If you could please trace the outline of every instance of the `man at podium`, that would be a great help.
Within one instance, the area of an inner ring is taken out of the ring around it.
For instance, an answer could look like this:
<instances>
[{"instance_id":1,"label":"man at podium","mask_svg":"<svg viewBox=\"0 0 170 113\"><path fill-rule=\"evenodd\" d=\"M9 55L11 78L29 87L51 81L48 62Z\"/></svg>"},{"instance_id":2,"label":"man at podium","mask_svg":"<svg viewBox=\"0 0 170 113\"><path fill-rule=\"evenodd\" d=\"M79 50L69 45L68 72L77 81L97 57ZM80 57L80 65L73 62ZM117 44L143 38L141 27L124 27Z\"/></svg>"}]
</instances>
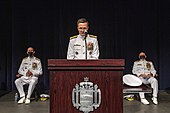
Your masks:
<instances>
[{"instance_id":1,"label":"man at podium","mask_svg":"<svg viewBox=\"0 0 170 113\"><path fill-rule=\"evenodd\" d=\"M80 18L77 22L77 29L79 34L74 36L70 37L70 39L68 47L67 55L67 59L98 59L99 55L99 48L97 38L97 36L92 35L88 34L89 24L89 22L84 18Z\"/></svg>"}]
</instances>

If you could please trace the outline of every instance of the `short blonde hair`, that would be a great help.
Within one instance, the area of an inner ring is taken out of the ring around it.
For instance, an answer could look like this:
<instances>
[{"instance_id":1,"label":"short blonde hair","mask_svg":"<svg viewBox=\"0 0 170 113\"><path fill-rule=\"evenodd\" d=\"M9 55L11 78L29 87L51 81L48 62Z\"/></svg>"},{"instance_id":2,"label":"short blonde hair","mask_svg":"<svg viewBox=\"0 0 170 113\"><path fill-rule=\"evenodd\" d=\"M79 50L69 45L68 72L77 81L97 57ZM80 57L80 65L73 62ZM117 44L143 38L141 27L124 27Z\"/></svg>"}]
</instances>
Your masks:
<instances>
[{"instance_id":1,"label":"short blonde hair","mask_svg":"<svg viewBox=\"0 0 170 113\"><path fill-rule=\"evenodd\" d=\"M80 18L79 20L78 18L77 25L80 23L87 23L89 26L89 21L88 23L87 19L83 18Z\"/></svg>"}]
</instances>

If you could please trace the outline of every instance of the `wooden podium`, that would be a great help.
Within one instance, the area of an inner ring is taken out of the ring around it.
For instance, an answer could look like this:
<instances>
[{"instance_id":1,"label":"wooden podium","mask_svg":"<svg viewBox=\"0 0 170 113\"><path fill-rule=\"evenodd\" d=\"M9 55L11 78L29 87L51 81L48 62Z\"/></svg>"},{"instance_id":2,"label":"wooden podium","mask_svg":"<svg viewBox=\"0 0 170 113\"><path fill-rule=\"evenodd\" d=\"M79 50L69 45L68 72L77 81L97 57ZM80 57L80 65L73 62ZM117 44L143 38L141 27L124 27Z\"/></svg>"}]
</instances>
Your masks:
<instances>
[{"instance_id":1,"label":"wooden podium","mask_svg":"<svg viewBox=\"0 0 170 113\"><path fill-rule=\"evenodd\" d=\"M74 87L75 89L75 85L80 83L84 81L84 77L88 77L90 82L94 83L92 84L97 84L99 89L101 90L101 103L99 107L92 112L93 113L123 113L123 104L122 79L124 67L125 63L124 64L124 59L111 59L89 60L76 60L56 59L49 59L48 62L48 67L50 79L50 113L82 113L84 112L80 111L73 106L72 101L72 92Z\"/></svg>"}]
</instances>

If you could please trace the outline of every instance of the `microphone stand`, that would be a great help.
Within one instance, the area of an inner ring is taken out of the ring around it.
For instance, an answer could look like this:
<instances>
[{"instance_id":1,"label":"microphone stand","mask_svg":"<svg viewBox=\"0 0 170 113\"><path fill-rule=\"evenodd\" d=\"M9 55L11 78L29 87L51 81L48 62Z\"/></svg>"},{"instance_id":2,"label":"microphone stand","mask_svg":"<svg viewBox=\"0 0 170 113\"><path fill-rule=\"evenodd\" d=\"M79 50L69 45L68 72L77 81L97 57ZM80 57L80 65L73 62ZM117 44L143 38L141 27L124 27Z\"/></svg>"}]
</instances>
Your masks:
<instances>
[{"instance_id":1,"label":"microphone stand","mask_svg":"<svg viewBox=\"0 0 170 113\"><path fill-rule=\"evenodd\" d=\"M85 34L84 40L85 38L85 58L87 61L87 40L86 42L87 35L87 31Z\"/></svg>"}]
</instances>

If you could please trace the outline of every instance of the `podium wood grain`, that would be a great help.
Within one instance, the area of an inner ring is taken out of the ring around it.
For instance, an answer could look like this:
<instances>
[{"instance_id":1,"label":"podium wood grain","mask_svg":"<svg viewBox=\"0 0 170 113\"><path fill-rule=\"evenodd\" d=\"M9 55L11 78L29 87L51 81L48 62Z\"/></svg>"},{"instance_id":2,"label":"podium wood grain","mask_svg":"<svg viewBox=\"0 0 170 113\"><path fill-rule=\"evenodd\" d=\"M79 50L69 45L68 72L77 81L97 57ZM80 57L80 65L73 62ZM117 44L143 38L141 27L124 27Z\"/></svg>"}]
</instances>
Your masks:
<instances>
[{"instance_id":1,"label":"podium wood grain","mask_svg":"<svg viewBox=\"0 0 170 113\"><path fill-rule=\"evenodd\" d=\"M124 66L124 60L122 59L114 59L92 60L88 61L82 60L70 60L70 61L62 59L49 59L48 61L48 65L50 80L50 113L82 113L82 112L75 108L72 103L72 91L76 84L80 84L79 83L84 81L84 77L88 77L90 81L94 83L94 85L97 84L99 89L101 90L101 104L99 108L93 111L93 113L123 113L123 103L122 82L122 78Z\"/></svg>"}]
</instances>

